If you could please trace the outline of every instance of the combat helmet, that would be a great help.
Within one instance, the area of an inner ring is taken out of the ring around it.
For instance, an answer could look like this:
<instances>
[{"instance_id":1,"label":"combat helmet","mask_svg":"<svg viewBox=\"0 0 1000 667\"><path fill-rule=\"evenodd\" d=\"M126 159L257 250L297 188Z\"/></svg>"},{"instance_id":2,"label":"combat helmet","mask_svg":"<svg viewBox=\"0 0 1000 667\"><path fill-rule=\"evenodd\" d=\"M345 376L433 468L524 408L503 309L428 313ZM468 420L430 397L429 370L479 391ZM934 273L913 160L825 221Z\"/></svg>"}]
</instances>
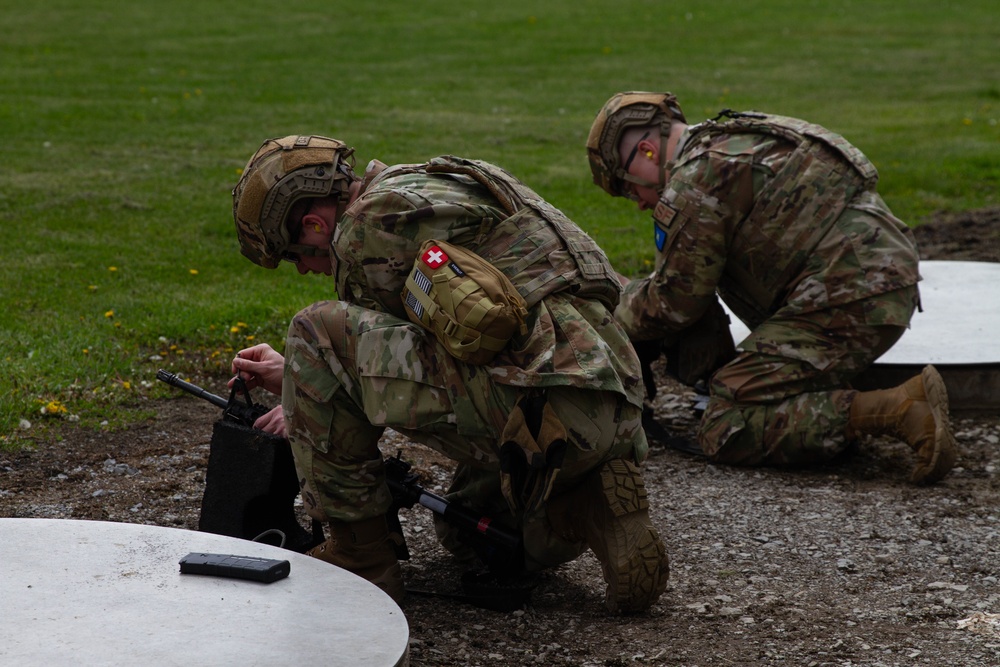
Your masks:
<instances>
[{"instance_id":1,"label":"combat helmet","mask_svg":"<svg viewBox=\"0 0 1000 667\"><path fill-rule=\"evenodd\" d=\"M609 99L598 114L591 128L587 142L588 156L595 184L614 196L625 196L624 181L636 182L635 178L627 174L621 164L619 146L622 136L629 128L653 125L659 123L661 142L661 188L664 182L667 165L666 144L672 121L687 122L674 95L670 93L632 92L620 92Z\"/></svg>"},{"instance_id":2,"label":"combat helmet","mask_svg":"<svg viewBox=\"0 0 1000 667\"><path fill-rule=\"evenodd\" d=\"M297 200L309 197L336 196L339 203L349 200L349 185L357 179L353 171L353 148L338 140L314 135L293 135L266 140L248 162L239 181L233 190L233 214L242 255L264 268L275 268L286 253L292 252L304 255L322 254L323 250L294 243L292 235L285 223L290 210Z\"/></svg>"}]
</instances>

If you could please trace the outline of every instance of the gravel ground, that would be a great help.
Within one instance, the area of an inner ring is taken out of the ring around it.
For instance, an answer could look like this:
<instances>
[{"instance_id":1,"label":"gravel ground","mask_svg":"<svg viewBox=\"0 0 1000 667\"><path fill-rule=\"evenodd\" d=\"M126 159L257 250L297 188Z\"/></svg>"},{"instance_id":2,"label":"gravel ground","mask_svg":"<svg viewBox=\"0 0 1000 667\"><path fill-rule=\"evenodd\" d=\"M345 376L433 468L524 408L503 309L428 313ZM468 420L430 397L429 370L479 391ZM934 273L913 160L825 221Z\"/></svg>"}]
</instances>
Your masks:
<instances>
[{"instance_id":1,"label":"gravel ground","mask_svg":"<svg viewBox=\"0 0 1000 667\"><path fill-rule=\"evenodd\" d=\"M544 575L525 606L511 613L484 610L446 598L411 594L403 606L410 624L412 665L801 665L805 666L1000 665L1000 446L1000 414L959 414L952 416L960 451L959 466L941 484L918 488L906 482L912 460L905 444L871 439L829 466L803 471L724 468L662 446L654 448L644 470L654 516L671 558L671 582L665 594L647 614L622 618L608 616L603 610L603 584L598 563L590 554ZM197 528L216 407L184 395L152 405L157 416L120 432L93 431L69 424L27 451L0 453L0 517L76 518ZM408 588L443 592L456 591L463 568L436 544L428 510L418 508L400 513L413 558L403 565ZM1000 214L993 212L949 219L922 236L922 254L930 259L999 259ZM429 490L442 494L452 469L447 459L390 433L383 444L386 456L401 450ZM657 420L676 434L691 434L694 424L689 395L665 379L656 408ZM958 256L953 240L966 235L979 255ZM207 388L222 386L224 377L198 382Z\"/></svg>"}]
</instances>

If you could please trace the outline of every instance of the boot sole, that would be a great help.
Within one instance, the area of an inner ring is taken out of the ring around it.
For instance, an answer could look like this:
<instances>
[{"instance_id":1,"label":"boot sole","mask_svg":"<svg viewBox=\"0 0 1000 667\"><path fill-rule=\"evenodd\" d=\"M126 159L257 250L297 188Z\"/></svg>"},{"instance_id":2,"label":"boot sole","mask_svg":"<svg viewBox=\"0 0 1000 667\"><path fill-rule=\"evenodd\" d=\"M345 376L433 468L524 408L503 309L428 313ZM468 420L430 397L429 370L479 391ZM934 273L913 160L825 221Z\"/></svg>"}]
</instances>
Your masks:
<instances>
[{"instance_id":1,"label":"boot sole","mask_svg":"<svg viewBox=\"0 0 1000 667\"><path fill-rule=\"evenodd\" d=\"M607 609L614 614L634 613L644 611L654 604L666 588L669 575L669 565L665 547L649 518L647 494L638 467L627 461L619 459L607 463L600 473L603 491L613 518L606 527L614 542L613 555L609 553L606 560L602 560L602 569L607 586L605 602Z\"/></svg>"},{"instance_id":2,"label":"boot sole","mask_svg":"<svg viewBox=\"0 0 1000 667\"><path fill-rule=\"evenodd\" d=\"M929 463L917 466L912 473L911 481L920 484L929 484L939 481L952 469L957 459L957 445L950 428L949 405L946 386L939 372L932 366L925 366L921 375L928 403L931 409L935 424L934 448Z\"/></svg>"}]
</instances>

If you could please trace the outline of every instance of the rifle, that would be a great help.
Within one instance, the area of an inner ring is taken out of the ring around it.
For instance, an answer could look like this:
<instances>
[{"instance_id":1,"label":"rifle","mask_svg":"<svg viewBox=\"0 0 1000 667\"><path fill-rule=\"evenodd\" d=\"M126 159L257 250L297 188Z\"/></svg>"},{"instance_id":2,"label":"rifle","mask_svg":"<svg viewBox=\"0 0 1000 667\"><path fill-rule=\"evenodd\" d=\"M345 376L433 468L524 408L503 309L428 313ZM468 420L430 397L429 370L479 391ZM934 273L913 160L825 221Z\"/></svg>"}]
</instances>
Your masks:
<instances>
[{"instance_id":1,"label":"rifle","mask_svg":"<svg viewBox=\"0 0 1000 667\"><path fill-rule=\"evenodd\" d=\"M210 402L223 410L223 419L251 428L257 419L271 410L267 407L253 402L245 382L241 376L236 376L228 401L180 378L176 375L160 368L157 372L157 379ZM237 401L237 394L243 392L244 403Z\"/></svg>"},{"instance_id":2,"label":"rifle","mask_svg":"<svg viewBox=\"0 0 1000 667\"><path fill-rule=\"evenodd\" d=\"M412 466L400 458L401 454L397 453L397 457L384 459L386 480L392 495L393 502L386 516L398 560L409 560L409 555L398 516L398 510L419 504L429 509L445 521L459 530L462 537L474 550L482 562L495 574L504 575L522 571L524 562L522 537L521 533L501 525L488 516L483 515L426 490L419 484L417 475L410 472Z\"/></svg>"},{"instance_id":3,"label":"rifle","mask_svg":"<svg viewBox=\"0 0 1000 667\"><path fill-rule=\"evenodd\" d=\"M465 507L426 490L419 484L417 475L410 472L412 466L401 459L398 452L396 457L384 459L387 484L391 492L393 502L386 514L390 537L399 560L408 560L410 556L398 517L398 510L419 504L429 509L459 531L460 539L470 546L489 571L485 572L467 571L461 576L461 593L448 593L407 588L408 593L449 598L491 610L508 612L522 608L537 584L537 577L524 571L523 539L521 533L495 522L491 517L474 512Z\"/></svg>"}]
</instances>

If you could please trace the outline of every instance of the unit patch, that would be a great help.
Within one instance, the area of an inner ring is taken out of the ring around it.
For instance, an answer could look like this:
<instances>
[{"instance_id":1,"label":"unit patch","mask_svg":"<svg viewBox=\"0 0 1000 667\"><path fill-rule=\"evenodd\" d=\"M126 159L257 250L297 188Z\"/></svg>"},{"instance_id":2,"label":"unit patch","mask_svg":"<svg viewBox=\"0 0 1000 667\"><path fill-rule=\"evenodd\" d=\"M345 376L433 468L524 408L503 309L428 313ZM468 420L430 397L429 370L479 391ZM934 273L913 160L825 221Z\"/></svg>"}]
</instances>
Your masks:
<instances>
[{"instance_id":1,"label":"unit patch","mask_svg":"<svg viewBox=\"0 0 1000 667\"><path fill-rule=\"evenodd\" d=\"M667 235L665 230L661 228L659 224L654 220L654 238L657 249L662 252L666 239Z\"/></svg>"},{"instance_id":2,"label":"unit patch","mask_svg":"<svg viewBox=\"0 0 1000 667\"><path fill-rule=\"evenodd\" d=\"M656 244L657 250L662 252L664 247L673 221L679 210L673 207L665 201L661 199L657 204L653 212L654 228L654 239Z\"/></svg>"}]
</instances>

